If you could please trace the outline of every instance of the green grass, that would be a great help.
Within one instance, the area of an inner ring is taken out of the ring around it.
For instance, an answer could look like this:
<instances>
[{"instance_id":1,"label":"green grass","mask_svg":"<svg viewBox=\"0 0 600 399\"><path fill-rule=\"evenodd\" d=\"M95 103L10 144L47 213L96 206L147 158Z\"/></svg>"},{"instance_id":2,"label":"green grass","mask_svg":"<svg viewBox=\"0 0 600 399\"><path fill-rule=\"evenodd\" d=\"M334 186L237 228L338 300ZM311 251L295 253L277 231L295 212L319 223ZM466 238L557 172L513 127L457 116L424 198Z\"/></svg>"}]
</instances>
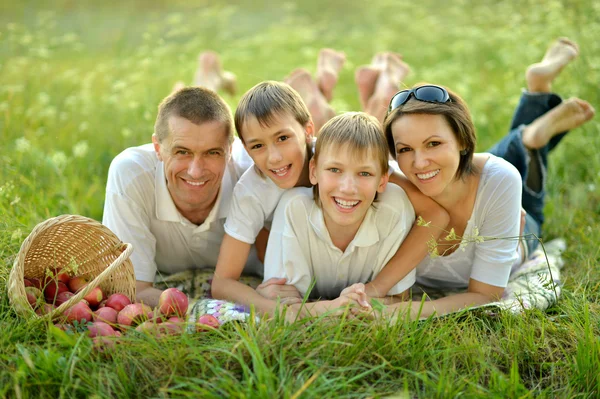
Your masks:
<instances>
[{"instance_id":1,"label":"green grass","mask_svg":"<svg viewBox=\"0 0 600 399\"><path fill-rule=\"evenodd\" d=\"M549 43L561 35L579 42L582 55L563 72L553 88L564 97L579 96L600 109L600 3L591 0L553 1L379 1L372 4L345 1L254 4L250 1L214 2L153 1L103 2L58 0L53 2L5 2L0 5L0 329L0 397L386 397L598 397L600 393L600 296L599 245L600 193L599 118L572 132L551 156L546 237L564 236L569 244L562 276L565 286L560 302L546 313L531 310L520 316L503 314L493 317L465 313L440 319L392 324L346 320L288 327L278 320L252 325L230 325L220 331L159 341L131 335L110 355L93 352L89 338L69 336L47 326L18 318L10 307L6 294L8 274L21 243L36 224L58 214L75 213L101 220L107 170L112 158L126 147L149 142L157 105L178 79L191 83L199 51L206 49L218 50L227 69L238 75L239 95L224 97L233 109L242 93L262 79L280 79L300 65L314 72L318 50L325 46L345 51L348 60L341 74L333 105L339 111L360 109L352 74L356 66L369 62L375 50L400 51L413 69L405 84L426 81L444 84L458 91L470 105L479 134L479 150L485 150L506 132L528 65L540 59Z\"/></svg>"}]
</instances>

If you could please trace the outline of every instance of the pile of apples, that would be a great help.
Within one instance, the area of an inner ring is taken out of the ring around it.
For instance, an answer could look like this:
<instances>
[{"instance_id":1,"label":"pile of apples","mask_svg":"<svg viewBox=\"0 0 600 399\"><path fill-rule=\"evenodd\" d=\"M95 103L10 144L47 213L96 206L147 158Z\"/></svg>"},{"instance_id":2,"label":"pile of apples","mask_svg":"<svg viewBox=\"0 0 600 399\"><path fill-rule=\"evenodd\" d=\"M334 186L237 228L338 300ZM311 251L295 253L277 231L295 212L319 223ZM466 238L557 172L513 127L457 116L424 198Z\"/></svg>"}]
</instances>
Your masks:
<instances>
[{"instance_id":1,"label":"pile of apples","mask_svg":"<svg viewBox=\"0 0 600 399\"><path fill-rule=\"evenodd\" d=\"M114 293L106 298L100 287L95 287L80 301L70 307L54 321L55 326L65 331L74 330L74 325L85 326L88 335L99 345L107 344L106 337L119 337L121 333L134 329L139 332L153 335L158 337L183 333L187 329L186 316L189 302L187 296L177 288L168 288L161 293L158 306L154 309L143 303L134 303L123 293ZM34 278L24 278L24 284L28 302L39 316L50 313L57 307L66 302L90 282L83 276L71 276L60 269L51 269L44 279ZM218 321L213 315L203 315L197 322L193 330L200 332L220 327Z\"/></svg>"}]
</instances>

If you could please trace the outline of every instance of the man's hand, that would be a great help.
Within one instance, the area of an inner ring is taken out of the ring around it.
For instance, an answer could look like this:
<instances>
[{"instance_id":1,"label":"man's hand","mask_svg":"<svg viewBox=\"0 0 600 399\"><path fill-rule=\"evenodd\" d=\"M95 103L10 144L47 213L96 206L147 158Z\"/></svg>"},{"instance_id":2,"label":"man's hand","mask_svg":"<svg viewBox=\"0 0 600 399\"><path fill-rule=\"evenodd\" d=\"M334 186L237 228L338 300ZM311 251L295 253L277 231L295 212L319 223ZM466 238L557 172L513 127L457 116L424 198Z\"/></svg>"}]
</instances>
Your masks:
<instances>
[{"instance_id":1,"label":"man's hand","mask_svg":"<svg viewBox=\"0 0 600 399\"><path fill-rule=\"evenodd\" d=\"M287 280L286 278L271 278L257 286L256 291L265 298L275 300L279 298L281 303L289 305L290 304L302 302L302 297L295 286L286 284Z\"/></svg>"}]
</instances>

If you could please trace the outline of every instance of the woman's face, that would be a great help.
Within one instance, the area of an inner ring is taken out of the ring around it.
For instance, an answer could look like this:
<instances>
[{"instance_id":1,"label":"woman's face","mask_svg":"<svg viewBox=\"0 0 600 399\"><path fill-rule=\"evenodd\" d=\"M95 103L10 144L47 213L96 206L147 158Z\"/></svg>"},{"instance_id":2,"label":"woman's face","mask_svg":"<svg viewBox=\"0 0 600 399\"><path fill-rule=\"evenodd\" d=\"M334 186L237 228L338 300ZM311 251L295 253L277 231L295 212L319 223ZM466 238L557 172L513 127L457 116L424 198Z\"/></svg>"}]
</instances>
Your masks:
<instances>
[{"instance_id":1,"label":"woman's face","mask_svg":"<svg viewBox=\"0 0 600 399\"><path fill-rule=\"evenodd\" d=\"M443 115L417 114L408 114L402 116L392 123L391 129L394 141L397 162L405 175L423 194L434 198L445 193L455 178L459 165L461 148L455 135Z\"/></svg>"}]
</instances>

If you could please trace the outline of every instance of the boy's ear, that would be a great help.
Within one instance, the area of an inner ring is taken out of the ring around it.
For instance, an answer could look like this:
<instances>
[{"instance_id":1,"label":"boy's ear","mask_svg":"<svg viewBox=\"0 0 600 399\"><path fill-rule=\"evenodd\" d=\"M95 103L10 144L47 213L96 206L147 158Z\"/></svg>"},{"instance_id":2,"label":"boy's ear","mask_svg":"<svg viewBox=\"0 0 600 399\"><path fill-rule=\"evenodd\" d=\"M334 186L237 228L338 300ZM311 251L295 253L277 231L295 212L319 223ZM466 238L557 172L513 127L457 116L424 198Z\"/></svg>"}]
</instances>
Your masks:
<instances>
[{"instance_id":1,"label":"boy's ear","mask_svg":"<svg viewBox=\"0 0 600 399\"><path fill-rule=\"evenodd\" d=\"M382 193L385 191L387 184L389 180L389 175L386 170L386 172L382 176L379 184L377 190L378 193Z\"/></svg>"},{"instance_id":2,"label":"boy's ear","mask_svg":"<svg viewBox=\"0 0 600 399\"><path fill-rule=\"evenodd\" d=\"M312 122L312 118L305 126L306 137L306 141L309 145L311 143L312 139L316 134L313 121Z\"/></svg>"},{"instance_id":3,"label":"boy's ear","mask_svg":"<svg viewBox=\"0 0 600 399\"><path fill-rule=\"evenodd\" d=\"M158 142L158 138L155 133L152 136L152 141L154 148L155 151L159 160L162 161L163 161L161 154L161 145L159 141Z\"/></svg>"},{"instance_id":4,"label":"boy's ear","mask_svg":"<svg viewBox=\"0 0 600 399\"><path fill-rule=\"evenodd\" d=\"M309 178L312 185L316 185L317 184L316 171L316 164L314 158L314 157L310 159L309 164Z\"/></svg>"}]
</instances>

